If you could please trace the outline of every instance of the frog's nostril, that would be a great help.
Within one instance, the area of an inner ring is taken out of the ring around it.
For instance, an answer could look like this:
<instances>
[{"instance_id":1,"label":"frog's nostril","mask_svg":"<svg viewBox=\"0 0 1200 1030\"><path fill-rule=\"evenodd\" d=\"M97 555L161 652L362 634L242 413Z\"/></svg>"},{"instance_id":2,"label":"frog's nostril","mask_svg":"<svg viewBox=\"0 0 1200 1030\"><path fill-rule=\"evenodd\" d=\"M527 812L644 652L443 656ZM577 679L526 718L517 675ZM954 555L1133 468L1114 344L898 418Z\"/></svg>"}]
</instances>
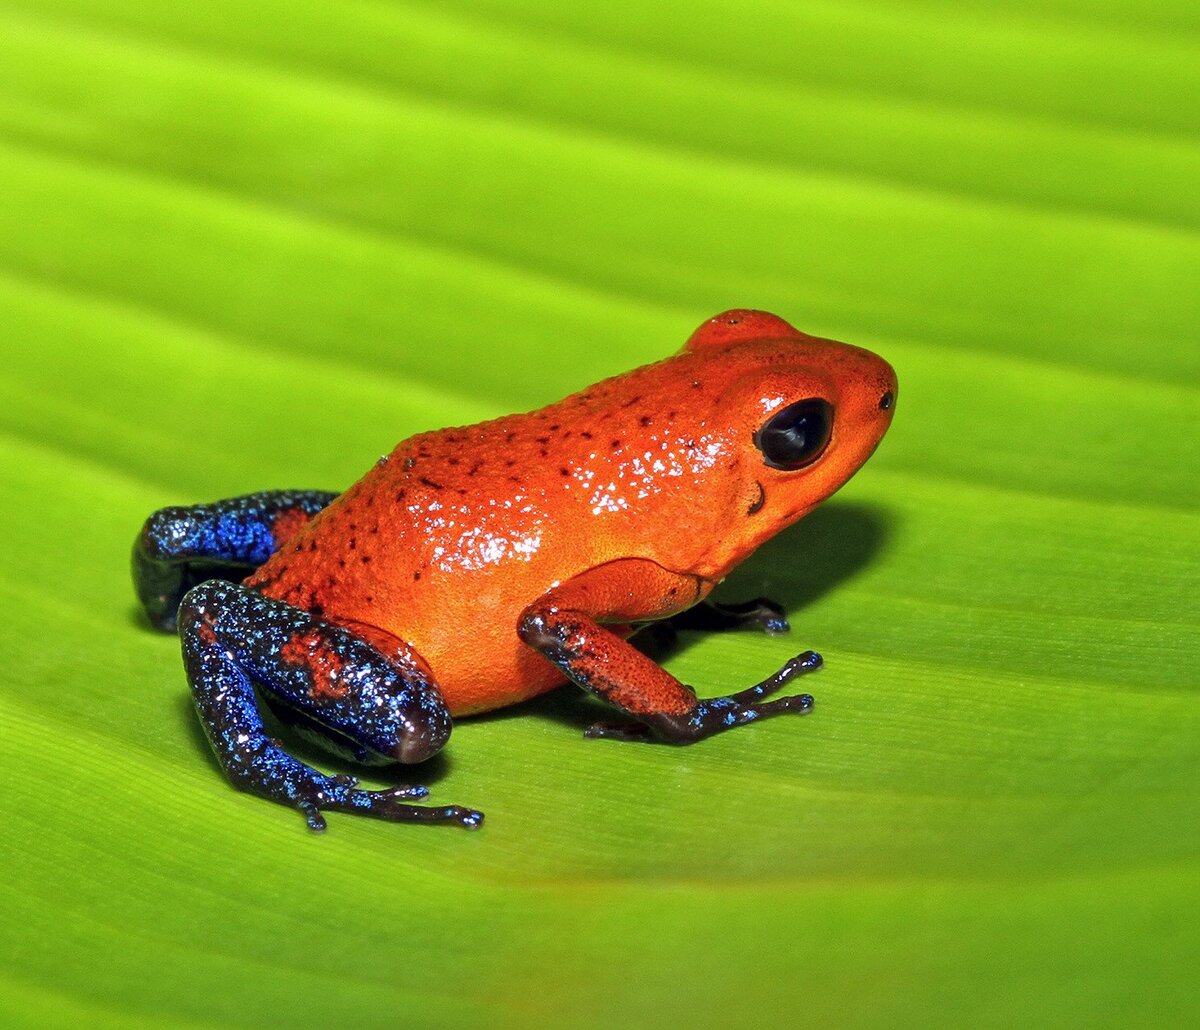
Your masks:
<instances>
[{"instance_id":1,"label":"frog's nostril","mask_svg":"<svg viewBox=\"0 0 1200 1030\"><path fill-rule=\"evenodd\" d=\"M890 409L894 402L894 397L893 392L889 390L883 394L879 402L879 409L885 411Z\"/></svg>"}]
</instances>

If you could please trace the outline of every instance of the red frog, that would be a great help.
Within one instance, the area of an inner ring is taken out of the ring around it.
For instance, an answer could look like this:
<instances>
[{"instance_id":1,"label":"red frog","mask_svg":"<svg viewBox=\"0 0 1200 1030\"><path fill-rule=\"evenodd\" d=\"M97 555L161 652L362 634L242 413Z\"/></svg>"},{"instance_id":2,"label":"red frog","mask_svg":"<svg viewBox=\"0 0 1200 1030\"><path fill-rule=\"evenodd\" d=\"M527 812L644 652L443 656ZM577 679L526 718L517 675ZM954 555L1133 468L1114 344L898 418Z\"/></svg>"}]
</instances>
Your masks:
<instances>
[{"instance_id":1,"label":"red frog","mask_svg":"<svg viewBox=\"0 0 1200 1030\"><path fill-rule=\"evenodd\" d=\"M587 736L684 744L770 716L811 711L809 694L763 699L822 661L812 650L801 653L764 682L727 697L702 699L626 640L640 624L663 619L718 628L749 623L780 633L788 624L770 601L720 608L704 601L715 586L760 544L796 521L845 483L874 451L892 419L897 387L892 367L865 349L804 334L773 314L735 309L703 323L676 356L613 378L537 411L415 436L401 443L346 492L271 491L205 505L164 509L149 517L134 546L134 580L141 602L157 628L180 633L187 674L202 722L227 775L236 786L302 810L311 828L324 829L323 809L357 812L387 819L481 825L482 813L458 806L430 807L408 803L427 794L422 786L369 792L346 776L326 776L290 756L265 732L254 687L284 720L359 763L420 762L443 748L453 718L505 707L571 681L625 713L627 723L591 726Z\"/></svg>"}]
</instances>

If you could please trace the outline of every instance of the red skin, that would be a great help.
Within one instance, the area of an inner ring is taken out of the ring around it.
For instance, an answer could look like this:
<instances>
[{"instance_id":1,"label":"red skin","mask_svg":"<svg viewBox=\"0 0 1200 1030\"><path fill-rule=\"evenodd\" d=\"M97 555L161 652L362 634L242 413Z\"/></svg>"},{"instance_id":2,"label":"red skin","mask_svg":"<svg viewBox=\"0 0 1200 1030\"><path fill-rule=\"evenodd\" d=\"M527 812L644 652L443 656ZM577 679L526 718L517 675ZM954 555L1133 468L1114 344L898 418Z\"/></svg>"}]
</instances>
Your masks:
<instances>
[{"instance_id":1,"label":"red skin","mask_svg":"<svg viewBox=\"0 0 1200 1030\"><path fill-rule=\"evenodd\" d=\"M630 712L684 713L696 703L692 691L624 642L630 623L669 616L697 602L752 551L838 489L870 456L890 423L893 409L880 407L881 396L897 391L889 364L867 350L802 334L772 314L734 310L704 323L675 357L615 377L540 410L409 438L297 532L247 583L264 593L347 626L382 650L428 665L452 714L471 714L510 705L559 685L565 676L532 647L545 627L529 616L548 617L559 634L570 634L579 669L597 691ZM820 460L797 472L770 468L754 443L753 434L775 411L806 397L825 397L837 410L832 438Z\"/></svg>"},{"instance_id":2,"label":"red skin","mask_svg":"<svg viewBox=\"0 0 1200 1030\"><path fill-rule=\"evenodd\" d=\"M311 515L298 508L287 508L277 516L271 526L271 533L277 547L281 545L294 536L311 520Z\"/></svg>"},{"instance_id":3,"label":"red skin","mask_svg":"<svg viewBox=\"0 0 1200 1030\"><path fill-rule=\"evenodd\" d=\"M314 628L294 635L280 651L280 658L286 663L304 666L313 678L309 695L315 699L338 699L346 696L350 689L340 678L345 663L341 655L331 647L322 633Z\"/></svg>"}]
</instances>

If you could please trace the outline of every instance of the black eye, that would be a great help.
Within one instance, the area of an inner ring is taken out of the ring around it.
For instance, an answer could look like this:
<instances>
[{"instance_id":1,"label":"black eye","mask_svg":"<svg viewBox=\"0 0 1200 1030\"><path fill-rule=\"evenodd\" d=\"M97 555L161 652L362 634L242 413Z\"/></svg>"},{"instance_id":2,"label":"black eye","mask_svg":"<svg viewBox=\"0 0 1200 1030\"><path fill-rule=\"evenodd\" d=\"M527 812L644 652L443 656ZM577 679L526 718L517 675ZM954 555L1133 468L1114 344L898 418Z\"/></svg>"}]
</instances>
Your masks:
<instances>
[{"instance_id":1,"label":"black eye","mask_svg":"<svg viewBox=\"0 0 1200 1030\"><path fill-rule=\"evenodd\" d=\"M762 452L768 466L785 470L796 470L814 462L824 450L830 438L833 419L833 407L823 399L807 399L790 404L772 416L754 435L754 443Z\"/></svg>"},{"instance_id":2,"label":"black eye","mask_svg":"<svg viewBox=\"0 0 1200 1030\"><path fill-rule=\"evenodd\" d=\"M893 394L890 390L884 393L879 402L879 406L880 410L889 410L892 406L894 399Z\"/></svg>"}]
</instances>

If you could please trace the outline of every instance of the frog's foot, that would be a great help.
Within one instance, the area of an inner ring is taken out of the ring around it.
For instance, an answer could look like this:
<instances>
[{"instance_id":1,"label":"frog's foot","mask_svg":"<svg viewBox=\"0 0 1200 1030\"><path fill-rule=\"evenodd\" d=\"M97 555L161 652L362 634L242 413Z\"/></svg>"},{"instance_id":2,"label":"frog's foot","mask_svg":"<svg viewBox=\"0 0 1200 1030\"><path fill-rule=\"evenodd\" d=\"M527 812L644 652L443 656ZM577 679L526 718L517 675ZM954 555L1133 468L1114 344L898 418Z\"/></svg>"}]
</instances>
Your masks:
<instances>
[{"instance_id":1,"label":"frog's foot","mask_svg":"<svg viewBox=\"0 0 1200 1030\"><path fill-rule=\"evenodd\" d=\"M588 726L584 731L584 737L588 739L609 739L630 742L652 742L656 740L649 726L642 723L629 722L625 723L614 723L600 722Z\"/></svg>"},{"instance_id":2,"label":"frog's foot","mask_svg":"<svg viewBox=\"0 0 1200 1030\"><path fill-rule=\"evenodd\" d=\"M725 604L705 601L666 620L673 629L723 631L748 627L758 629L769 635L781 635L790 631L790 625L784 614L783 606L767 598L761 597L745 602Z\"/></svg>"},{"instance_id":3,"label":"frog's foot","mask_svg":"<svg viewBox=\"0 0 1200 1030\"><path fill-rule=\"evenodd\" d=\"M457 823L466 829L478 829L482 824L484 817L482 812L460 806L427 807L402 803L402 799L424 798L428 796L428 788L419 785L403 786L381 790L356 789L356 781L349 777L335 777L341 784L332 790L323 791L324 796L317 804L324 808L353 813L365 814L388 821L435 822ZM300 806L305 813L310 828L318 831L324 828L324 822L314 804Z\"/></svg>"},{"instance_id":4,"label":"frog's foot","mask_svg":"<svg viewBox=\"0 0 1200 1030\"><path fill-rule=\"evenodd\" d=\"M272 741L267 741L267 746L243 752L226 768L230 781L239 788L297 809L303 814L310 829L319 833L327 829L322 810L333 810L365 815L389 821L436 822L455 822L473 830L482 824L482 813L458 806L426 807L404 803L409 800L426 798L430 792L425 786L405 785L379 790L359 789L355 778L347 776L327 776L288 755Z\"/></svg>"},{"instance_id":5,"label":"frog's foot","mask_svg":"<svg viewBox=\"0 0 1200 1030\"><path fill-rule=\"evenodd\" d=\"M364 791L351 776L326 776L286 753L265 731L254 687L354 750L376 760L411 763L425 760L441 748L451 732L450 717L424 663L397 640L387 656L354 633L286 604L226 582L210 581L190 591L181 604L179 622L186 668L201 721L227 776L236 787L302 811L313 830L325 829L323 810L345 811L392 821L443 822L474 829L482 823L482 813L458 806L426 807L405 803L429 792L420 786ZM385 644L377 630L379 648Z\"/></svg>"},{"instance_id":6,"label":"frog's foot","mask_svg":"<svg viewBox=\"0 0 1200 1030\"><path fill-rule=\"evenodd\" d=\"M402 799L423 798L429 794L424 786L404 786L381 790L366 790L353 787L328 784L295 801L295 805L305 816L309 828L316 832L322 832L327 826L321 809L367 815L387 821L403 822L455 823L467 829L478 829L482 824L484 817L482 812L459 806L426 807L404 803Z\"/></svg>"},{"instance_id":7,"label":"frog's foot","mask_svg":"<svg viewBox=\"0 0 1200 1030\"><path fill-rule=\"evenodd\" d=\"M640 716L643 722L623 724L596 724L585 730L585 736L594 739L601 738L640 742L663 741L676 744L689 744L726 730L752 722L787 713L806 715L812 711L815 702L810 694L793 695L757 704L797 677L817 670L823 665L821 656L811 650L794 657L772 676L756 685L728 696L696 701L690 711L682 714L648 713Z\"/></svg>"}]
</instances>

